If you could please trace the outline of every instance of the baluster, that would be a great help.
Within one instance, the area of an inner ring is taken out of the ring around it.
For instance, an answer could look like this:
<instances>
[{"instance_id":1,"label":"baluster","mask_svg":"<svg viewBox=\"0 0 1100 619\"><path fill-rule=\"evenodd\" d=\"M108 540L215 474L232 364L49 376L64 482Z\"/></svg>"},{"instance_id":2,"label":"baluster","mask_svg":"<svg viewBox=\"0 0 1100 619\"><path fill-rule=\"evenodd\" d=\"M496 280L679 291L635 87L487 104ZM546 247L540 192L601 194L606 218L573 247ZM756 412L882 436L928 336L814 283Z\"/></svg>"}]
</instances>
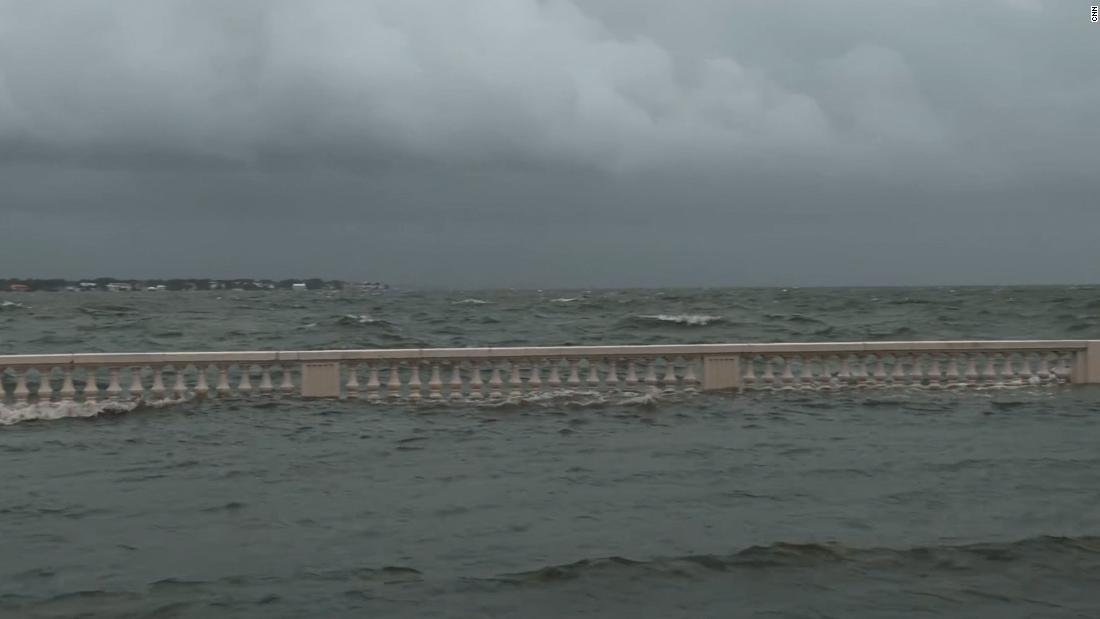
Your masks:
<instances>
[{"instance_id":1,"label":"baluster","mask_svg":"<svg viewBox=\"0 0 1100 619\"><path fill-rule=\"evenodd\" d=\"M966 363L966 367L964 375L966 382L969 386L976 386L979 376L977 370L977 358L976 354L970 353L965 353Z\"/></svg>"},{"instance_id":2,"label":"baluster","mask_svg":"<svg viewBox=\"0 0 1100 619\"><path fill-rule=\"evenodd\" d=\"M820 357L820 375L819 373L817 388L823 390L834 390L839 386L840 382L837 376L839 372L840 360L838 356L834 355L829 355ZM839 368L834 371L834 367Z\"/></svg>"},{"instance_id":3,"label":"baluster","mask_svg":"<svg viewBox=\"0 0 1100 619\"><path fill-rule=\"evenodd\" d=\"M389 375L386 387L386 395L389 400L394 400L400 397L401 395L402 382L400 377L399 364L396 362L391 362L389 369Z\"/></svg>"},{"instance_id":4,"label":"baluster","mask_svg":"<svg viewBox=\"0 0 1100 619\"><path fill-rule=\"evenodd\" d=\"M164 400L166 392L165 386L163 380L163 374L164 366L152 366L153 380L151 391L156 401Z\"/></svg>"},{"instance_id":5,"label":"baluster","mask_svg":"<svg viewBox=\"0 0 1100 619\"><path fill-rule=\"evenodd\" d=\"M408 396L411 401L419 401L422 397L422 385L420 373L420 360L409 360L408 363L410 371L410 378L408 384Z\"/></svg>"},{"instance_id":6,"label":"baluster","mask_svg":"<svg viewBox=\"0 0 1100 619\"><path fill-rule=\"evenodd\" d=\"M209 393L208 378L209 366L206 367L196 364L195 367L197 373L196 384L194 391L195 397L201 399L207 397ZM282 366L284 384L287 377L287 371L285 366Z\"/></svg>"},{"instance_id":7,"label":"baluster","mask_svg":"<svg viewBox=\"0 0 1100 619\"><path fill-rule=\"evenodd\" d=\"M253 388L251 382L251 376L252 366L247 363L239 363L240 376L237 390L239 395L243 397L248 397L251 395Z\"/></svg>"},{"instance_id":8,"label":"baluster","mask_svg":"<svg viewBox=\"0 0 1100 619\"><path fill-rule=\"evenodd\" d=\"M360 395L360 389L359 376L360 364L356 363L347 363L347 380L345 384L345 397L349 399L358 399Z\"/></svg>"},{"instance_id":9,"label":"baluster","mask_svg":"<svg viewBox=\"0 0 1100 619\"><path fill-rule=\"evenodd\" d=\"M1072 364L1071 357L1073 353L1058 352L1057 354L1058 362L1055 368L1054 372L1057 378L1057 382L1060 384L1070 382L1072 375Z\"/></svg>"},{"instance_id":10,"label":"baluster","mask_svg":"<svg viewBox=\"0 0 1100 619\"><path fill-rule=\"evenodd\" d=\"M766 356L762 358L764 369L762 379L766 387L770 388L774 386L775 380L774 368L775 358Z\"/></svg>"},{"instance_id":11,"label":"baluster","mask_svg":"<svg viewBox=\"0 0 1100 619\"><path fill-rule=\"evenodd\" d=\"M536 393L541 390L542 383L541 378L541 369L542 361L537 359L531 360L528 382L528 387L531 391Z\"/></svg>"},{"instance_id":12,"label":"baluster","mask_svg":"<svg viewBox=\"0 0 1100 619\"><path fill-rule=\"evenodd\" d=\"M946 382L948 387L956 387L960 385L960 379L958 359L958 353L948 353L948 365L946 373Z\"/></svg>"},{"instance_id":13,"label":"baluster","mask_svg":"<svg viewBox=\"0 0 1100 619\"><path fill-rule=\"evenodd\" d=\"M490 373L489 388L490 392L489 394L491 399L498 399L503 397L503 393L502 389L503 385L503 381L501 376L499 362L494 360L490 362L491 371Z\"/></svg>"},{"instance_id":14,"label":"baluster","mask_svg":"<svg viewBox=\"0 0 1100 619\"><path fill-rule=\"evenodd\" d=\"M98 396L97 373L98 368L93 366L85 369L84 376L84 387L82 393L83 402L95 402Z\"/></svg>"},{"instance_id":15,"label":"baluster","mask_svg":"<svg viewBox=\"0 0 1100 619\"><path fill-rule=\"evenodd\" d=\"M638 385L639 381L636 370L636 364L634 359L629 359L627 373L624 379L624 383L629 387L633 387Z\"/></svg>"},{"instance_id":16,"label":"baluster","mask_svg":"<svg viewBox=\"0 0 1100 619\"><path fill-rule=\"evenodd\" d=\"M38 370L38 386L36 392L36 401L40 403L48 403L52 401L52 386L50 381L50 377L53 367Z\"/></svg>"},{"instance_id":17,"label":"baluster","mask_svg":"<svg viewBox=\"0 0 1100 619\"><path fill-rule=\"evenodd\" d=\"M984 368L982 372L981 379L984 383L993 383L996 378L996 374L993 363L993 355L989 353L984 354L985 359Z\"/></svg>"},{"instance_id":18,"label":"baluster","mask_svg":"<svg viewBox=\"0 0 1100 619\"><path fill-rule=\"evenodd\" d=\"M443 385L440 372L440 366L439 362L432 362L429 380L429 398L433 400L439 400L443 398L442 389Z\"/></svg>"},{"instance_id":19,"label":"baluster","mask_svg":"<svg viewBox=\"0 0 1100 619\"><path fill-rule=\"evenodd\" d=\"M122 391L120 383L120 368L116 367L110 367L110 381L106 391L108 396L108 399L114 401L119 399Z\"/></svg>"},{"instance_id":20,"label":"baluster","mask_svg":"<svg viewBox=\"0 0 1100 619\"><path fill-rule=\"evenodd\" d=\"M699 380L695 371L696 359L690 358L685 360L685 366L683 380L685 391L697 391L699 386Z\"/></svg>"},{"instance_id":21,"label":"baluster","mask_svg":"<svg viewBox=\"0 0 1100 619\"><path fill-rule=\"evenodd\" d=\"M793 360L798 358L796 357L787 357L782 357L783 367L783 371L780 378L784 388L791 388L794 380L793 371Z\"/></svg>"},{"instance_id":22,"label":"baluster","mask_svg":"<svg viewBox=\"0 0 1100 619\"><path fill-rule=\"evenodd\" d=\"M867 356L857 354L854 357L855 362L852 371L852 377L853 381L857 387L866 387L867 385L869 374Z\"/></svg>"},{"instance_id":23,"label":"baluster","mask_svg":"<svg viewBox=\"0 0 1100 619\"><path fill-rule=\"evenodd\" d=\"M676 359L673 357L665 357L665 373L662 379L661 384L667 389L674 390L678 383L678 378L676 368Z\"/></svg>"},{"instance_id":24,"label":"baluster","mask_svg":"<svg viewBox=\"0 0 1100 619\"><path fill-rule=\"evenodd\" d=\"M891 384L895 386L903 386L906 381L906 374L904 370L904 356L898 352L893 355L893 364L890 379Z\"/></svg>"},{"instance_id":25,"label":"baluster","mask_svg":"<svg viewBox=\"0 0 1100 619\"><path fill-rule=\"evenodd\" d=\"M185 398L187 389L185 379L186 365L181 366L170 366L174 374L174 384L173 391L175 398L181 400ZM268 380L268 391L270 391L271 384L270 381L270 377L267 373L265 367L265 375Z\"/></svg>"},{"instance_id":26,"label":"baluster","mask_svg":"<svg viewBox=\"0 0 1100 619\"><path fill-rule=\"evenodd\" d=\"M261 373L260 392L264 395L270 395L273 391L273 384L271 376L270 365L261 365Z\"/></svg>"},{"instance_id":27,"label":"baluster","mask_svg":"<svg viewBox=\"0 0 1100 619\"><path fill-rule=\"evenodd\" d=\"M930 355L930 363L928 373L929 382L928 387L930 388L937 389L942 387L942 370L940 360L941 355L938 353L934 353Z\"/></svg>"},{"instance_id":28,"label":"baluster","mask_svg":"<svg viewBox=\"0 0 1100 619\"><path fill-rule=\"evenodd\" d=\"M510 361L509 387L510 389L509 396L515 398L519 398L523 396L523 385L520 372L520 361L514 359Z\"/></svg>"},{"instance_id":29,"label":"baluster","mask_svg":"<svg viewBox=\"0 0 1100 619\"><path fill-rule=\"evenodd\" d=\"M73 382L73 368L71 365L63 368L63 380L59 396L61 401L73 401L76 394L75 386Z\"/></svg>"},{"instance_id":30,"label":"baluster","mask_svg":"<svg viewBox=\"0 0 1100 619\"><path fill-rule=\"evenodd\" d=\"M483 385L481 373L481 366L479 361L470 361L471 371L469 385L470 392L469 397L475 400L479 400L483 398Z\"/></svg>"},{"instance_id":31,"label":"baluster","mask_svg":"<svg viewBox=\"0 0 1100 619\"><path fill-rule=\"evenodd\" d=\"M1045 352L1041 352L1039 355L1039 360L1037 372L1038 379L1043 382L1048 382L1051 377L1051 373L1049 365L1049 353Z\"/></svg>"},{"instance_id":32,"label":"baluster","mask_svg":"<svg viewBox=\"0 0 1100 619\"><path fill-rule=\"evenodd\" d=\"M589 358L587 361L588 369L588 374L586 379L586 383L589 387L596 388L600 385L600 379L598 373L597 364L598 364L597 360L593 358Z\"/></svg>"},{"instance_id":33,"label":"baluster","mask_svg":"<svg viewBox=\"0 0 1100 619\"><path fill-rule=\"evenodd\" d=\"M1033 353L1029 352L1020 352L1019 356L1021 367L1021 371L1018 375L1018 383L1022 385L1033 385L1038 383L1038 379L1035 375L1032 363Z\"/></svg>"},{"instance_id":34,"label":"baluster","mask_svg":"<svg viewBox=\"0 0 1100 619\"><path fill-rule=\"evenodd\" d=\"M856 379L852 373L850 365L850 355L842 355L840 359L840 368L837 377L842 387L855 383Z\"/></svg>"},{"instance_id":35,"label":"baluster","mask_svg":"<svg viewBox=\"0 0 1100 619\"><path fill-rule=\"evenodd\" d=\"M646 361L647 365L646 375L644 379L645 384L651 387L657 385L658 381L656 370L656 359L649 359Z\"/></svg>"},{"instance_id":36,"label":"baluster","mask_svg":"<svg viewBox=\"0 0 1100 619\"><path fill-rule=\"evenodd\" d=\"M616 359L611 359L606 359L605 362L607 365L605 381L605 386L610 389L617 388L619 380L617 374L618 372Z\"/></svg>"},{"instance_id":37,"label":"baluster","mask_svg":"<svg viewBox=\"0 0 1100 619\"><path fill-rule=\"evenodd\" d=\"M747 354L741 357L743 367L742 384L742 389L753 389L758 380L755 374L755 369L756 357L752 354Z\"/></svg>"},{"instance_id":38,"label":"baluster","mask_svg":"<svg viewBox=\"0 0 1100 619\"><path fill-rule=\"evenodd\" d=\"M569 374L566 383L568 387L575 388L580 385L580 381L578 373L579 369L579 362L575 359L569 359L567 361L569 365Z\"/></svg>"},{"instance_id":39,"label":"baluster","mask_svg":"<svg viewBox=\"0 0 1100 619\"><path fill-rule=\"evenodd\" d=\"M959 364L959 353L947 353L947 366L944 370L942 383L945 388L962 386L967 384L963 376L963 371L960 371L960 367L966 368L966 357L963 357L963 363ZM942 355L936 354L936 358Z\"/></svg>"},{"instance_id":40,"label":"baluster","mask_svg":"<svg viewBox=\"0 0 1100 619\"><path fill-rule=\"evenodd\" d=\"M381 363L377 361L373 361L368 366L369 375L366 387L368 402L377 402L380 398L381 384L379 378L379 367Z\"/></svg>"},{"instance_id":41,"label":"baluster","mask_svg":"<svg viewBox=\"0 0 1100 619\"><path fill-rule=\"evenodd\" d=\"M562 384L560 376L560 360L555 358L550 360L550 371L547 384L553 389L560 388Z\"/></svg>"},{"instance_id":42,"label":"baluster","mask_svg":"<svg viewBox=\"0 0 1100 619\"><path fill-rule=\"evenodd\" d=\"M876 386L882 386L886 383L887 375L885 368L885 356L882 354L875 354L874 373L874 382Z\"/></svg>"},{"instance_id":43,"label":"baluster","mask_svg":"<svg viewBox=\"0 0 1100 619\"><path fill-rule=\"evenodd\" d=\"M291 365L281 364L279 369L281 370L280 389L284 396L290 396L295 390L292 377L293 370Z\"/></svg>"},{"instance_id":44,"label":"baluster","mask_svg":"<svg viewBox=\"0 0 1100 619\"><path fill-rule=\"evenodd\" d=\"M231 393L231 388L229 383L228 374L229 369L228 364L221 364L216 366L218 381L216 385L216 392L219 397L228 397Z\"/></svg>"},{"instance_id":45,"label":"baluster","mask_svg":"<svg viewBox=\"0 0 1100 619\"><path fill-rule=\"evenodd\" d=\"M452 361L452 373L449 385L449 395L452 400L460 400L463 396L463 381L461 373L461 361L457 360Z\"/></svg>"},{"instance_id":46,"label":"baluster","mask_svg":"<svg viewBox=\"0 0 1100 619\"><path fill-rule=\"evenodd\" d=\"M142 378L143 367L131 367L129 372L130 378L130 384L127 393L128 398L132 400L140 400L144 399L144 386Z\"/></svg>"},{"instance_id":47,"label":"baluster","mask_svg":"<svg viewBox=\"0 0 1100 619\"><path fill-rule=\"evenodd\" d=\"M911 355L911 366L909 374L909 385L913 387L922 387L925 375L924 366L926 360L923 354L915 353Z\"/></svg>"},{"instance_id":48,"label":"baluster","mask_svg":"<svg viewBox=\"0 0 1100 619\"><path fill-rule=\"evenodd\" d=\"M1014 368L1013 357L1013 353L1009 352L1005 352L1002 356L1002 361L1000 370L1001 382L1004 385L1012 385L1016 383L1016 374Z\"/></svg>"},{"instance_id":49,"label":"baluster","mask_svg":"<svg viewBox=\"0 0 1100 619\"><path fill-rule=\"evenodd\" d=\"M27 385L26 376L28 370L18 369L13 369L13 372L16 379L16 385L13 394L16 404L27 404L30 393ZM34 368L30 368L32 371Z\"/></svg>"},{"instance_id":50,"label":"baluster","mask_svg":"<svg viewBox=\"0 0 1100 619\"><path fill-rule=\"evenodd\" d=\"M814 364L820 360L813 356L805 356L801 361L799 369L799 382L802 387L807 388L816 388L818 380L818 375L815 371ZM821 359L821 376L827 376L827 367L823 359Z\"/></svg>"}]
</instances>

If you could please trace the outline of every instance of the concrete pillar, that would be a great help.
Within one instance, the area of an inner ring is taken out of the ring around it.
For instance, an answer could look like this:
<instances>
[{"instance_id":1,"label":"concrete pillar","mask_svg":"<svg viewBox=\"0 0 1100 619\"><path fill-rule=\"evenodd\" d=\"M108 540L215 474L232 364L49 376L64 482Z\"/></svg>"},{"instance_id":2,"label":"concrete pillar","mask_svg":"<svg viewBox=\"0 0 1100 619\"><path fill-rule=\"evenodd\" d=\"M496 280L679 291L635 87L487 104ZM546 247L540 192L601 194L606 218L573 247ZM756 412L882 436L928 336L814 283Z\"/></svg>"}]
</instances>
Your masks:
<instances>
[{"instance_id":1,"label":"concrete pillar","mask_svg":"<svg viewBox=\"0 0 1100 619\"><path fill-rule=\"evenodd\" d=\"M1100 340L1089 340L1085 350L1076 352L1071 382L1079 384L1100 384Z\"/></svg>"},{"instance_id":2,"label":"concrete pillar","mask_svg":"<svg viewBox=\"0 0 1100 619\"><path fill-rule=\"evenodd\" d=\"M340 364L336 362L303 362L301 369L302 397L337 398L341 396L340 373Z\"/></svg>"},{"instance_id":3,"label":"concrete pillar","mask_svg":"<svg viewBox=\"0 0 1100 619\"><path fill-rule=\"evenodd\" d=\"M704 357L703 378L703 391L709 391L738 389L741 384L740 357L736 355L716 357L708 356Z\"/></svg>"}]
</instances>

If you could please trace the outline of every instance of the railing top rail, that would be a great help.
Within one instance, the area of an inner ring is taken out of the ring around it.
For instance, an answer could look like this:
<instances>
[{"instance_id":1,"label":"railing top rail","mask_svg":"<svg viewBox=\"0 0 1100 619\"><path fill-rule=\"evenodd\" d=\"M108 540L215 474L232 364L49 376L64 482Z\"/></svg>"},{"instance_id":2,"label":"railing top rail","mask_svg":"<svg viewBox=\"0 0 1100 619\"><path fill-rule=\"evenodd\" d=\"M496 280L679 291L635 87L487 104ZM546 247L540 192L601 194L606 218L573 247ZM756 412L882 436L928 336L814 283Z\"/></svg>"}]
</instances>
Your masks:
<instances>
[{"instance_id":1,"label":"railing top rail","mask_svg":"<svg viewBox=\"0 0 1100 619\"><path fill-rule=\"evenodd\" d=\"M459 359L596 357L700 356L742 354L832 354L948 352L975 351L1084 350L1091 340L927 340L923 341L868 341L834 342L699 344L685 345L565 346L534 347L382 349L317 350L305 351L223 351L199 352L96 353L0 355L0 367L47 365L119 365L251 362L255 363L356 361L422 359L454 360Z\"/></svg>"}]
</instances>

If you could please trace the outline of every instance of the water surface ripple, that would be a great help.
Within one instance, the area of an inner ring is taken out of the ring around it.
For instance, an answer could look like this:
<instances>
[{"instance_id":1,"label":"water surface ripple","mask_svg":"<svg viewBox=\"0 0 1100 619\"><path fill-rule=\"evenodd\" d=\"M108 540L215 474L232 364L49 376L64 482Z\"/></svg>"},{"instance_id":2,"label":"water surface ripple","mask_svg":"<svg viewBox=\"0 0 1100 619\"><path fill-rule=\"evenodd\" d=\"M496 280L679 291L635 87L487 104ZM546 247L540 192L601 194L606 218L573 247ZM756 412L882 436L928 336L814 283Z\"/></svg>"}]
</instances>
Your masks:
<instances>
[{"instance_id":1,"label":"water surface ripple","mask_svg":"<svg viewBox=\"0 0 1100 619\"><path fill-rule=\"evenodd\" d=\"M951 392L882 391L716 395L622 402L576 399L513 407L370 405L364 403L232 400L0 427L0 461L6 477L0 496L0 617L563 617L912 617L1100 617L1100 450L1100 388L1082 387ZM912 289L398 293L391 295L255 293L5 295L0 302L0 344L4 353L85 351L821 340L825 339L1100 338L1097 288Z\"/></svg>"}]
</instances>

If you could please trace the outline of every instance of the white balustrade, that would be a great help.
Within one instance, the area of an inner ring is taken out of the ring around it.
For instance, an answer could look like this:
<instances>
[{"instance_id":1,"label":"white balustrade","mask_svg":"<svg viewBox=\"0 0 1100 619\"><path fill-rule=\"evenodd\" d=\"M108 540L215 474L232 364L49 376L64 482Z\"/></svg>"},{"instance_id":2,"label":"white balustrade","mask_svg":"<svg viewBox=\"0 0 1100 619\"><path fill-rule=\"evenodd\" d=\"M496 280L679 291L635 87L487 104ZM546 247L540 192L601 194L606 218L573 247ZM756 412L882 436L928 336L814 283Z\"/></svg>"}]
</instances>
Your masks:
<instances>
[{"instance_id":1,"label":"white balustrade","mask_svg":"<svg viewBox=\"0 0 1100 619\"><path fill-rule=\"evenodd\" d=\"M1037 341L913 342L855 342L791 344L731 344L668 346L610 346L474 349L446 349L39 355L0 355L0 399L20 405L56 402L114 400L154 401L265 396L290 397L307 391L311 396L359 398L364 390L366 402L521 399L543 392L603 391L676 393L721 388L741 391L772 390L898 389L1018 388L1073 383L1100 383L1100 340ZM334 376L331 383L305 385ZM306 365L321 369L307 376Z\"/></svg>"}]
</instances>

